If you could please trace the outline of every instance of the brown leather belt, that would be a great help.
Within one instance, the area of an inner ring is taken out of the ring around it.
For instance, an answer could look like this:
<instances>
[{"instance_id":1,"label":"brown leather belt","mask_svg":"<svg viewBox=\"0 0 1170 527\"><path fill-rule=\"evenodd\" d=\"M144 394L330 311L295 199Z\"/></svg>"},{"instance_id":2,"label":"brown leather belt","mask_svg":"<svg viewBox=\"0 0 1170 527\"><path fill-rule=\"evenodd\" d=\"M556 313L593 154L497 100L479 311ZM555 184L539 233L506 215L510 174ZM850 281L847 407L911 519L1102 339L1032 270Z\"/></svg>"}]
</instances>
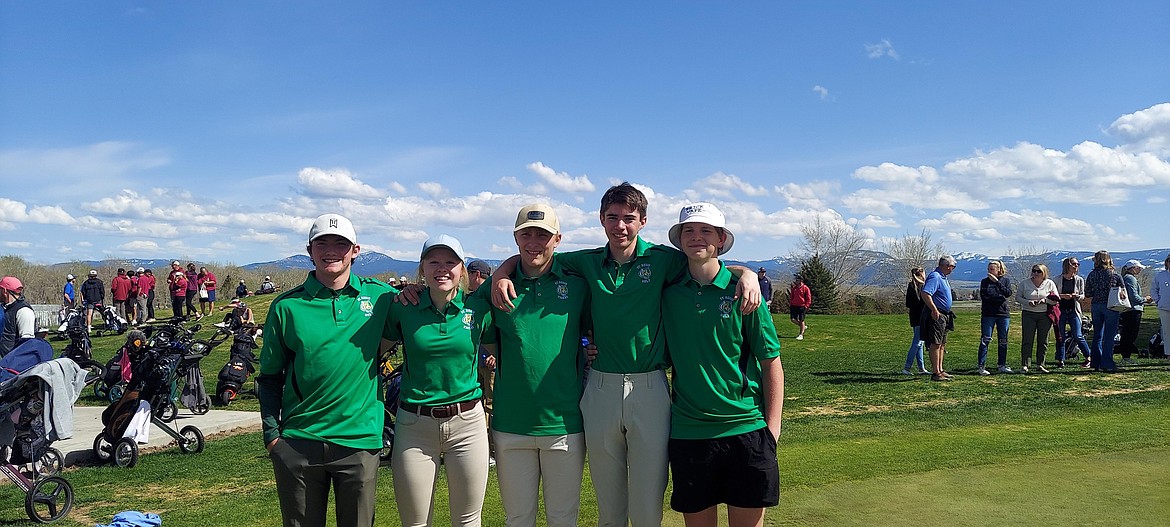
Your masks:
<instances>
[{"instance_id":1,"label":"brown leather belt","mask_svg":"<svg viewBox=\"0 0 1170 527\"><path fill-rule=\"evenodd\" d=\"M404 402L400 403L400 408L406 412L413 413L438 419L445 419L473 409L478 405L479 400L475 399L467 401L438 406L422 406Z\"/></svg>"}]
</instances>

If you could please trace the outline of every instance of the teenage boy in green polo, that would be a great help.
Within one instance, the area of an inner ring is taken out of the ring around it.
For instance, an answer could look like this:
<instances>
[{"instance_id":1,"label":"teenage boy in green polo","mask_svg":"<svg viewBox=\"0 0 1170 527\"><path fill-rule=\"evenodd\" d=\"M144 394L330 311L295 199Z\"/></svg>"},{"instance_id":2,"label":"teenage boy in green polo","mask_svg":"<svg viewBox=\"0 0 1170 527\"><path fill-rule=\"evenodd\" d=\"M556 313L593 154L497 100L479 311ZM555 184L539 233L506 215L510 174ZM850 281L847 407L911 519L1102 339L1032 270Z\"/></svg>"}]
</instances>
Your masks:
<instances>
[{"instance_id":1,"label":"teenage boy in green polo","mask_svg":"<svg viewBox=\"0 0 1170 527\"><path fill-rule=\"evenodd\" d=\"M264 442L272 462L284 526L325 526L330 485L334 488L337 526L342 527L367 527L373 525L378 458L382 445L384 406L378 386L378 351L389 308L396 290L378 280L352 275L351 267L360 250L351 221L338 214L325 214L316 219L310 231L307 251L315 266L303 284L276 297L268 312L257 380Z\"/></svg>"},{"instance_id":2,"label":"teenage boy in green polo","mask_svg":"<svg viewBox=\"0 0 1170 527\"><path fill-rule=\"evenodd\" d=\"M497 473L507 527L535 527L542 482L547 524L551 527L577 527L585 454L585 441L580 405L582 392L583 364L580 339L586 333L589 299L588 283L579 276L566 274L552 254L561 241L559 220L554 209L544 204L531 204L519 210L513 233L520 252L519 264L511 276L519 294L510 313L493 308L493 326L485 330L484 343L498 343L494 402L497 412L491 426L496 449Z\"/></svg>"},{"instance_id":3,"label":"teenage boy in green polo","mask_svg":"<svg viewBox=\"0 0 1170 527\"><path fill-rule=\"evenodd\" d=\"M682 207L679 222L669 230L670 241L688 257L687 279L668 287L663 294L663 316L670 361L673 369L670 442L668 450L673 482L671 508L682 513L687 527L716 526L718 504L727 503L729 527L750 527L762 525L765 508L779 503L779 476L776 454L776 440L780 435L784 388L779 342L770 313L765 309L746 316L739 313L734 298L736 280L719 258L734 244L734 234L726 228L724 215L711 203L695 203Z\"/></svg>"},{"instance_id":4,"label":"teenage boy in green polo","mask_svg":"<svg viewBox=\"0 0 1170 527\"><path fill-rule=\"evenodd\" d=\"M666 362L661 309L662 291L670 282L682 279L687 264L684 255L668 246L649 244L637 235L646 222L647 199L643 193L627 182L608 189L601 199L600 218L609 242L601 248L556 254L555 260L568 272L582 275L589 285L591 296L590 308L598 354L592 363L581 405L591 478L597 498L600 526L660 527L663 498L667 482L667 446L670 428L670 401L665 371ZM492 302L498 308L509 312L516 294L509 276L515 268L516 256L502 263L493 275ZM740 266L732 270L741 276L737 293L744 297L740 308L752 313L760 303L759 285L754 272Z\"/></svg>"}]
</instances>

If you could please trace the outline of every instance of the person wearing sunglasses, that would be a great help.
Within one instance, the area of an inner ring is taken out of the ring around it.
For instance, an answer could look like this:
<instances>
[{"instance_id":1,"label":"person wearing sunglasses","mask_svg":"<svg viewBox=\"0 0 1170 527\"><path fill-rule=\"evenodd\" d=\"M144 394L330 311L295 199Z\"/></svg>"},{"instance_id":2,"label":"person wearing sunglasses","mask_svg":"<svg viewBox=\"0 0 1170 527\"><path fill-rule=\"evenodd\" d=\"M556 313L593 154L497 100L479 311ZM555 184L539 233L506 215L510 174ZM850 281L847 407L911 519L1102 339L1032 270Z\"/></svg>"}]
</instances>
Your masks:
<instances>
[{"instance_id":1,"label":"person wearing sunglasses","mask_svg":"<svg viewBox=\"0 0 1170 527\"><path fill-rule=\"evenodd\" d=\"M1053 325L1050 315L1051 308L1059 302L1058 290L1052 280L1048 279L1048 270L1045 264L1036 264L1031 267L1030 280L1024 280L1018 288L1017 297L1022 306L1021 328L1022 326L1021 371L1026 374L1031 371L1032 348L1035 343L1036 353L1035 372L1048 373L1044 363L1048 345L1048 335Z\"/></svg>"},{"instance_id":2,"label":"person wearing sunglasses","mask_svg":"<svg viewBox=\"0 0 1170 527\"><path fill-rule=\"evenodd\" d=\"M1066 340L1070 345L1078 346L1085 359L1083 366L1089 364L1090 347L1084 336L1082 325L1082 312L1081 301L1085 296L1085 280L1078 273L1080 265L1076 257L1067 257L1062 262L1062 273L1054 282L1058 281L1060 317L1055 334L1059 335L1068 331L1066 339L1057 338L1057 368L1063 368L1065 360L1076 356L1077 350L1066 346Z\"/></svg>"}]
</instances>

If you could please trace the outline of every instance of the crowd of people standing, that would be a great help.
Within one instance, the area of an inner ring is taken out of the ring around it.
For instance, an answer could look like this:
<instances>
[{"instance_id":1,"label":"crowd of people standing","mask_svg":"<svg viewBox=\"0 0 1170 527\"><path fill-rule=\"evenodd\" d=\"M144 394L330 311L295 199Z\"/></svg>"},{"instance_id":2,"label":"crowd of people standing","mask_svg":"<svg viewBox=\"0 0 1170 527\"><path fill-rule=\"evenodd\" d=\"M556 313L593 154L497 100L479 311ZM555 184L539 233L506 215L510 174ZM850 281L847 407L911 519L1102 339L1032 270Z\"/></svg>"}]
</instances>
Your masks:
<instances>
[{"instance_id":1,"label":"crowd of people standing","mask_svg":"<svg viewBox=\"0 0 1170 527\"><path fill-rule=\"evenodd\" d=\"M1140 353L1136 341L1145 305L1153 305L1158 308L1163 342L1170 313L1170 255L1164 263L1166 268L1154 277L1151 295L1144 295L1138 277L1147 266L1136 260L1128 260L1117 273L1110 253L1103 250L1093 254L1093 268L1084 279L1079 275L1080 261L1074 256L1061 261L1062 274L1050 278L1048 267L1042 263L1032 264L1028 278L1014 288L1003 261L993 260L987 264L987 276L980 281L980 337L975 374L992 375L985 362L993 337L997 345L997 372L1016 373L1007 363L1011 303L1014 299L1020 307L1021 334L1020 373L1049 373L1047 358L1050 333L1055 334L1055 368L1065 368L1067 359L1081 352L1085 359L1079 366L1095 371L1114 372L1120 371L1113 355L1120 352L1122 366L1134 365L1132 355ZM932 380L949 380L950 376L937 374L942 366L942 353L931 356L934 372L924 367L921 352L921 341L929 342L920 327L936 320L928 294L946 290L943 294L931 295L935 303L949 307L951 296L947 276L954 267L954 260L945 255L931 276L938 278L935 288L928 288L921 268L913 268L906 292L906 305L913 334L902 374L912 375L915 361L922 373L932 374ZM1086 301L1090 309L1092 334L1091 342L1085 338L1082 304ZM947 340L937 326L932 328L936 340Z\"/></svg>"}]
</instances>

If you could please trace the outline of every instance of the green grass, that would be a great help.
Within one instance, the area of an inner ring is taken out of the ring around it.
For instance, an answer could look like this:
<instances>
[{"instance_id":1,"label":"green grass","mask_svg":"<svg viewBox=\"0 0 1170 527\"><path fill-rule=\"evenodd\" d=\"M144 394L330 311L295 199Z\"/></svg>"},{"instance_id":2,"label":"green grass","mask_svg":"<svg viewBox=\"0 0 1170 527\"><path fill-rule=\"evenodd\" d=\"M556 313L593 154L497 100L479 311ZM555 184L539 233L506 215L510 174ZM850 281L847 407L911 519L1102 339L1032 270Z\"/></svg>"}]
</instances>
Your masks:
<instances>
[{"instance_id":1,"label":"green grass","mask_svg":"<svg viewBox=\"0 0 1170 527\"><path fill-rule=\"evenodd\" d=\"M1121 375L1090 374L1074 367L1049 375L961 375L974 369L978 338L978 313L961 312L950 342L947 366L958 378L946 384L900 375L909 333L904 316L813 316L805 341L782 338L786 385L784 433L778 445L783 487L781 505L768 511L767 525L1072 525L1156 525L1170 515L1170 496L1164 489L1170 475L1170 374L1164 361L1144 359ZM263 453L258 432L213 440L204 453L185 457L174 450L144 456L135 469L83 468L66 473L77 492L77 511L62 525L90 525L109 520L116 511L131 509L159 511L168 526L235 525L244 517L251 526L279 524L271 467ZM11 485L0 487L0 525L19 524L23 518L22 499ZM383 470L378 484L379 524L397 524L390 471ZM484 525L504 524L493 472L484 510ZM582 491L581 525L596 524L596 506L588 479ZM1009 364L1019 364L1018 316L1013 318ZM226 356L226 346L205 360L211 382ZM448 524L444 499L437 499L436 525ZM1157 327L1156 317L1147 316L1139 338L1144 339ZM98 354L112 354L114 337L101 337ZM782 335L795 334L786 317L776 316ZM681 516L667 510L665 525L682 525ZM439 497L446 495L445 482L440 481ZM238 407L256 408L247 398Z\"/></svg>"}]
</instances>

